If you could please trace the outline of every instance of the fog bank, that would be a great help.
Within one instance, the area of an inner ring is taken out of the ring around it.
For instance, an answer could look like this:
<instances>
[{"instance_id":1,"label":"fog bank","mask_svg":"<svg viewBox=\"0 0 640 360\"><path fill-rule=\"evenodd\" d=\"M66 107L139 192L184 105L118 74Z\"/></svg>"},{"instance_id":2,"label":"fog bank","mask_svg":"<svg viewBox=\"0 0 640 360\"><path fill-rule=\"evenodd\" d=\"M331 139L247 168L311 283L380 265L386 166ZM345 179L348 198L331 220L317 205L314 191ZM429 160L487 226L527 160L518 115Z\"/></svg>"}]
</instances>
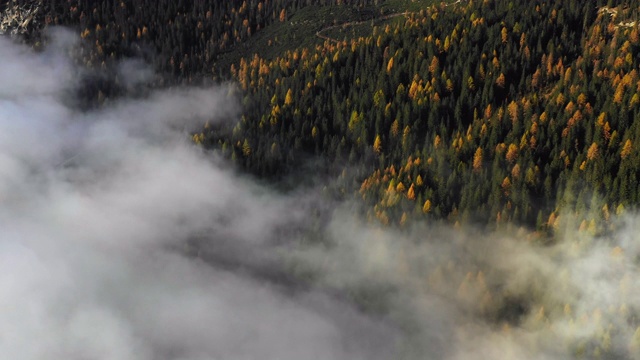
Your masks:
<instances>
[{"instance_id":1,"label":"fog bank","mask_svg":"<svg viewBox=\"0 0 640 360\"><path fill-rule=\"evenodd\" d=\"M144 99L117 99L98 109L82 111L73 106L73 95L88 70L77 67L67 56L78 40L64 31L53 31L49 47L39 53L0 37L0 176L0 358L23 359L205 360L210 359L505 359L640 358L638 259L640 255L638 217L630 213L609 221L619 224L611 236L599 238L568 223L560 226L557 245L541 246L529 232L514 230L489 233L468 226L458 229L423 222L402 230L385 228L356 217L353 203L333 205L323 201L321 187L280 194L237 173L225 160L192 144L188 133L206 122L235 121L240 110L229 87L158 89ZM129 62L119 66L134 87L154 77L141 63ZM318 206L327 219L316 219Z\"/></svg>"}]
</instances>

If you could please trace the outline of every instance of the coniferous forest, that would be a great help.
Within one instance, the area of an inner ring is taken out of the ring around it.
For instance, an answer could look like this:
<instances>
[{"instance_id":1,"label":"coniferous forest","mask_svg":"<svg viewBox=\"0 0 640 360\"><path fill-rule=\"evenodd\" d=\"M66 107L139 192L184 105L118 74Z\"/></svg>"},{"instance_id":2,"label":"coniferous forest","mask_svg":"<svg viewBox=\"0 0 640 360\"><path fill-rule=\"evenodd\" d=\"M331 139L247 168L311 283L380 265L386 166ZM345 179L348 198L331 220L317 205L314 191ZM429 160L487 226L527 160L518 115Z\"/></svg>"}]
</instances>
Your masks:
<instances>
[{"instance_id":1,"label":"coniferous forest","mask_svg":"<svg viewBox=\"0 0 640 360\"><path fill-rule=\"evenodd\" d=\"M625 215L637 213L640 201L640 3L629 0L520 0L216 0L0 0L0 14L14 9L29 16L8 25L20 28L21 40L39 49L47 42L45 29L56 25L70 28L81 40L73 61L95 70L76 95L83 110L99 109L124 97L142 98L153 90L225 83L241 108L237 120L208 124L188 134L190 143L231 163L237 171L280 193L299 191L321 184L327 199L355 203L366 223L401 234L413 234L419 223L459 229L470 223L473 229L517 231L529 243L551 250L567 232L606 243ZM586 323L598 328L567 346L580 358L640 358L640 308L612 301L608 310L573 309L568 301L539 290L557 283L554 274L526 274L526 292L506 294L504 269L495 270L488 255L473 264L437 263L421 279L432 292L445 287L448 297L473 301L472 313L481 313L493 325L519 326L523 317L536 323L531 328L554 331L552 318L569 319L573 331ZM158 74L151 82L131 87L116 68L125 59L141 60ZM373 286L344 295L366 311L384 314L385 307L372 300L394 291ZM605 266L616 281L616 288L632 299L637 281L632 270ZM313 226L299 230L307 239L323 241L324 214L319 209ZM297 268L290 281L317 281L310 270ZM564 265L566 259L554 252L548 263ZM603 315L622 320L622 326L604 324ZM622 259L622 247L615 246L610 258ZM460 286L454 292L444 285L449 282ZM634 329L632 336L617 328Z\"/></svg>"},{"instance_id":2,"label":"coniferous forest","mask_svg":"<svg viewBox=\"0 0 640 360\"><path fill-rule=\"evenodd\" d=\"M491 226L512 223L550 233L564 217L573 217L581 230L599 233L606 230L609 216L636 207L639 201L640 101L638 7L630 1L534 1L516 4L508 1L465 1L451 2L384 0L142 1L131 2L115 1L57 0L39 4L39 26L62 25L73 27L86 42L81 59L90 66L106 68L116 59L142 57L163 75L155 86L223 81L236 83L243 107L242 120L232 127L205 128L193 135L193 140L204 147L219 149L246 171L264 179L275 179L293 174L312 158L328 173L342 177L339 195L364 200L369 218L397 226L416 218L441 219L452 223L470 221ZM93 106L122 92L116 79L102 79L82 93ZM9 1L5 6L33 6L32 0Z\"/></svg>"},{"instance_id":3,"label":"coniferous forest","mask_svg":"<svg viewBox=\"0 0 640 360\"><path fill-rule=\"evenodd\" d=\"M550 232L563 217L579 214L578 228L596 233L606 230L608 217L640 202L639 163L640 132L638 111L640 102L638 9L630 2L533 1L519 4L506 1L464 1L453 3L386 1L172 1L160 2L80 1L48 1L42 14L44 24L73 25L89 45L83 59L92 66L106 66L114 58L143 56L172 83L196 83L205 80L228 80L237 83L243 106L242 120L233 128L204 129L192 138L206 148L218 148L249 172L268 179L293 173L313 156L325 160L329 172L347 168L341 193L361 198L368 206L368 215L386 224L402 224L411 219L424 218L479 222L492 226L510 222ZM118 92L110 82L89 94L107 96ZM294 38L306 28L312 36Z\"/></svg>"}]
</instances>

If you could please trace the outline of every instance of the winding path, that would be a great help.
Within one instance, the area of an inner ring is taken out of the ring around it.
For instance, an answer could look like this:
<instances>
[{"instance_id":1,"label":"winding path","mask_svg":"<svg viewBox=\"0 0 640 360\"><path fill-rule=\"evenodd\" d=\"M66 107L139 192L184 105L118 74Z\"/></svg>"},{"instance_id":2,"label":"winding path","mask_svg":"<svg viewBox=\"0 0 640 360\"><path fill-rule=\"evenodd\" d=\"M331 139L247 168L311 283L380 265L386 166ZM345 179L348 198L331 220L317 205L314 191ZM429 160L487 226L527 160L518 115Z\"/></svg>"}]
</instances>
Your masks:
<instances>
[{"instance_id":1,"label":"winding path","mask_svg":"<svg viewBox=\"0 0 640 360\"><path fill-rule=\"evenodd\" d=\"M322 33L333 29L343 27L353 26L371 22L390 19L395 17L404 16L414 13L412 12L407 11L400 13L395 13L376 18L371 19L362 21L356 21L346 22L341 24L329 26L322 29L316 32L316 36L321 39L332 42L339 43L343 41L335 39L325 35ZM462 2L464 0L456 0L445 5L445 7L451 6Z\"/></svg>"},{"instance_id":2,"label":"winding path","mask_svg":"<svg viewBox=\"0 0 640 360\"><path fill-rule=\"evenodd\" d=\"M396 13L387 15L381 17L368 20L360 21L354 21L326 27L316 32L316 36L324 40L331 41L338 43L343 42L341 41L322 34L324 32L333 29L341 27L346 27L358 25L370 22L373 22L381 20L385 20L396 17L401 16L405 16L411 13L409 12L404 12L400 13Z\"/></svg>"}]
</instances>

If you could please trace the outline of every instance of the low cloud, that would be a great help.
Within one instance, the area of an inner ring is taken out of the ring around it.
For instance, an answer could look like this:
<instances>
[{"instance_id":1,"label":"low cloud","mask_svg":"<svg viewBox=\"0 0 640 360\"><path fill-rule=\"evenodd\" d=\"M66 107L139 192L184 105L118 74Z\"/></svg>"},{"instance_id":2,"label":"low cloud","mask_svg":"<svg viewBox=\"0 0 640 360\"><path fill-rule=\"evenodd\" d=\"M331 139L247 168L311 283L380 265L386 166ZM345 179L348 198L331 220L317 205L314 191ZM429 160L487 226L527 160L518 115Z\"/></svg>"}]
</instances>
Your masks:
<instances>
[{"instance_id":1,"label":"low cloud","mask_svg":"<svg viewBox=\"0 0 640 360\"><path fill-rule=\"evenodd\" d=\"M78 110L70 98L82 81L83 70L75 67L67 54L75 47L75 37L57 30L49 47L39 53L0 37L3 64L0 71L0 256L0 352L7 359L203 360L208 359L505 359L640 358L638 259L640 253L636 215L611 219L617 229L605 238L566 228L554 246L541 246L525 231L488 232L470 227L458 229L426 222L396 231L370 224L355 215L354 204L329 205L315 188L283 196L235 172L224 160L191 144L188 134L202 124L235 118L239 111L230 87L166 89L140 99L121 98L95 110ZM143 65L133 62L118 66L135 87L155 77Z\"/></svg>"},{"instance_id":2,"label":"low cloud","mask_svg":"<svg viewBox=\"0 0 640 360\"><path fill-rule=\"evenodd\" d=\"M330 288L375 313L382 314L401 328L401 359L481 359L488 358L513 359L640 358L640 333L638 319L640 304L638 295L638 231L636 214L609 220L615 229L607 236L595 236L574 228L558 229L558 242L552 246L538 244L532 234L516 229L488 232L471 227L456 229L434 224L418 224L401 232L362 223L338 209L325 235L330 246L305 246L288 254L317 272L316 286Z\"/></svg>"},{"instance_id":3,"label":"low cloud","mask_svg":"<svg viewBox=\"0 0 640 360\"><path fill-rule=\"evenodd\" d=\"M221 121L239 111L228 88L186 88L158 91L142 100L121 99L99 110L83 112L66 105L80 80L75 74L81 73L64 54L71 49L67 33L55 32L52 47L38 53L0 37L0 51L3 55L0 91L0 223L3 229L0 241L0 355L12 359L249 359L355 359L384 358L389 354L390 330L383 324L363 316L348 305L314 291L289 296L276 285L184 256L188 238L205 233L211 245L233 241L248 249L264 246L261 235L282 224L279 218L287 213L287 201L234 174L215 154L205 154L189 142L188 131L205 122ZM140 71L124 66L125 72Z\"/></svg>"}]
</instances>

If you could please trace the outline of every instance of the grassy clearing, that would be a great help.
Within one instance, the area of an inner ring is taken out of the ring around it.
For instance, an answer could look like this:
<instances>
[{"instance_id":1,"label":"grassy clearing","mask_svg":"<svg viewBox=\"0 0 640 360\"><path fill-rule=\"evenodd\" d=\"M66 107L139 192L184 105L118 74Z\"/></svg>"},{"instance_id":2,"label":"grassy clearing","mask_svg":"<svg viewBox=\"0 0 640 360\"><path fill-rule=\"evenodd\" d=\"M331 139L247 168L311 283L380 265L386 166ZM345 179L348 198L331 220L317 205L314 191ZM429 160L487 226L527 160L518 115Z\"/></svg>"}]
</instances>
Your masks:
<instances>
[{"instance_id":1,"label":"grassy clearing","mask_svg":"<svg viewBox=\"0 0 640 360\"><path fill-rule=\"evenodd\" d=\"M389 18L379 19L387 15L398 14L406 12L417 12L440 2L433 0L388 0L376 8L376 13L380 14L370 21L353 24L348 24L341 27L336 27L323 31L323 35L339 40L349 40L354 38L371 36L374 26L383 27L389 24L400 24L404 22L404 17L400 16Z\"/></svg>"},{"instance_id":2,"label":"grassy clearing","mask_svg":"<svg viewBox=\"0 0 640 360\"><path fill-rule=\"evenodd\" d=\"M345 23L369 20L361 24L349 25L326 30L323 34L335 39L351 39L355 37L367 36L372 33L373 25L378 26L397 21L402 21L401 17L382 20L374 20L381 16L408 11L413 12L419 11L439 1L431 0L388 0L379 5L362 8L347 6L307 6L297 10L284 22L275 22L258 32L244 43L236 46L229 51L220 55L216 63L216 67L224 72L229 69L231 64L237 64L242 57L247 58L252 57L256 53L268 60L273 59L289 50L307 47L312 47L323 41L316 36L317 32L331 26Z\"/></svg>"},{"instance_id":3,"label":"grassy clearing","mask_svg":"<svg viewBox=\"0 0 640 360\"><path fill-rule=\"evenodd\" d=\"M441 1L433 0L387 0L379 6L380 12L386 14L409 11L410 12L417 12L430 6L434 4L439 4ZM449 0L446 1L449 2Z\"/></svg>"},{"instance_id":4,"label":"grassy clearing","mask_svg":"<svg viewBox=\"0 0 640 360\"><path fill-rule=\"evenodd\" d=\"M367 21L362 23L353 24L349 24L339 27L332 28L322 32L322 34L331 38L339 40L348 40L361 37L367 37L373 35L373 29L375 26L383 28L388 24L402 24L405 20L405 16L400 15L400 16L390 18Z\"/></svg>"},{"instance_id":5,"label":"grassy clearing","mask_svg":"<svg viewBox=\"0 0 640 360\"><path fill-rule=\"evenodd\" d=\"M219 68L223 69L238 61L243 57L250 57L257 52L262 58L272 59L288 50L314 46L323 41L315 36L318 31L333 25L375 16L374 9L359 9L346 6L308 6L296 11L284 22L276 22L258 32L243 44L238 45L229 51L220 55L217 62Z\"/></svg>"}]
</instances>

